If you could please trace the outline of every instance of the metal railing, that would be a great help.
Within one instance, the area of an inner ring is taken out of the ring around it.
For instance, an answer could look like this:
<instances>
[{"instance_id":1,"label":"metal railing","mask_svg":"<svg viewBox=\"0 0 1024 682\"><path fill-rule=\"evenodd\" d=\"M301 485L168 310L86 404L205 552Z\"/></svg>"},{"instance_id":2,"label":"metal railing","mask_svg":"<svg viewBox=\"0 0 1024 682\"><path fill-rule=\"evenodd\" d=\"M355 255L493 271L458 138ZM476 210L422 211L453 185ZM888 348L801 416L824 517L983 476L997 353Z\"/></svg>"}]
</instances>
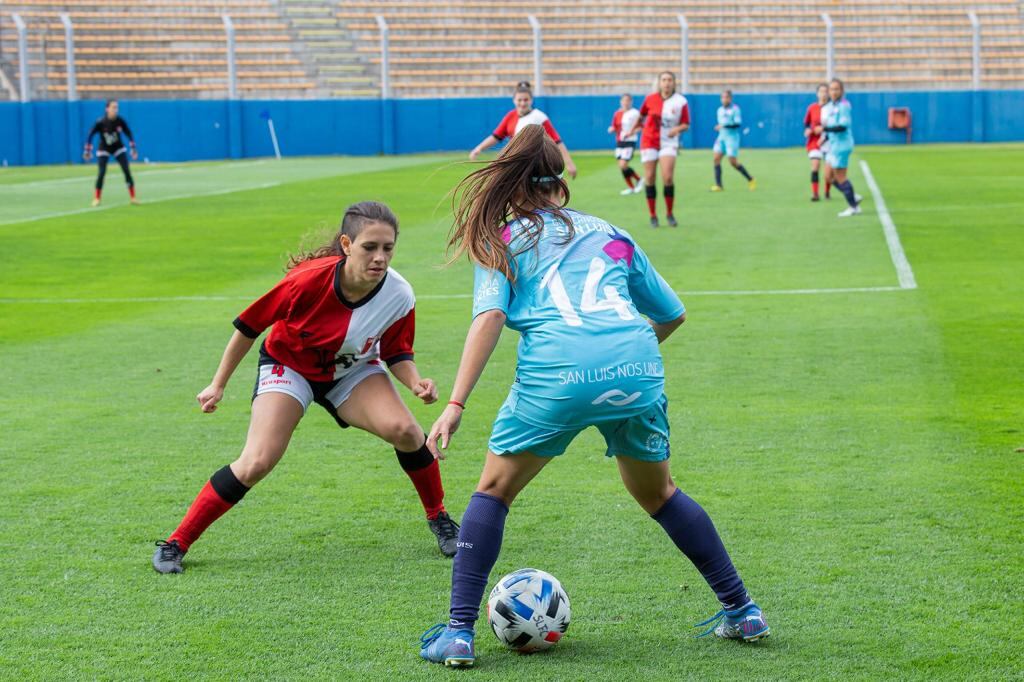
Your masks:
<instances>
[{"instance_id":1,"label":"metal railing","mask_svg":"<svg viewBox=\"0 0 1024 682\"><path fill-rule=\"evenodd\" d=\"M30 102L32 94L28 54L29 29L21 15L16 12L9 14L16 28L18 71L17 91L21 102ZM68 13L62 13L59 18L63 26L66 64L67 100L78 100L78 89L75 50L74 24ZM981 23L975 11L964 11L971 33L971 51L970 80L972 89L979 90L983 83L983 61ZM533 14L525 16L532 33L533 88L536 95L545 94L543 26ZM227 92L229 99L239 98L235 26L229 13L221 16L225 32ZM375 15L380 41L380 97L386 99L393 97L390 69L390 28L384 15ZM685 14L676 14L679 31L679 82L681 91L688 92L691 86L690 69L691 52L689 24ZM824 74L827 81L836 75L835 23L827 11L819 14L823 25L824 49Z\"/></svg>"}]
</instances>

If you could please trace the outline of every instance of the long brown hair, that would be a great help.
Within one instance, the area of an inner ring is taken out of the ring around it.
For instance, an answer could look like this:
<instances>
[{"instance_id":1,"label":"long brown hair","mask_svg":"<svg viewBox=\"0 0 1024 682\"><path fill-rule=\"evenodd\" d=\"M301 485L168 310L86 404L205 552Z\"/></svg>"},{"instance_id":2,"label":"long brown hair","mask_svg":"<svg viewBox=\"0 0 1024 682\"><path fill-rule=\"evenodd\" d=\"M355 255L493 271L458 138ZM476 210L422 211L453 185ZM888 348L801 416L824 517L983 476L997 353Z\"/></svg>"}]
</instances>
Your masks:
<instances>
[{"instance_id":1,"label":"long brown hair","mask_svg":"<svg viewBox=\"0 0 1024 682\"><path fill-rule=\"evenodd\" d=\"M355 240L368 223L375 222L381 222L389 225L394 229L396 240L399 232L398 218L386 204L374 201L363 201L349 206L344 213L339 227L334 237L322 245L311 249L301 249L298 253L290 255L287 266L289 270L306 261L326 257L343 255L340 241L341 235L347 235L351 240Z\"/></svg>"},{"instance_id":2,"label":"long brown hair","mask_svg":"<svg viewBox=\"0 0 1024 682\"><path fill-rule=\"evenodd\" d=\"M563 209L569 202L569 187L561 177L565 165L560 149L540 125L530 124L522 128L496 159L463 179L455 189L453 198L454 220L448 244L451 264L465 253L473 263L502 273L511 281L516 280L509 261L517 255L537 246L543 232L544 219L538 210L547 209L568 228L567 241L574 237L574 229L570 217ZM507 224L521 219L528 223L521 246L515 253L511 253L502 233ZM560 189L561 201L557 199Z\"/></svg>"}]
</instances>

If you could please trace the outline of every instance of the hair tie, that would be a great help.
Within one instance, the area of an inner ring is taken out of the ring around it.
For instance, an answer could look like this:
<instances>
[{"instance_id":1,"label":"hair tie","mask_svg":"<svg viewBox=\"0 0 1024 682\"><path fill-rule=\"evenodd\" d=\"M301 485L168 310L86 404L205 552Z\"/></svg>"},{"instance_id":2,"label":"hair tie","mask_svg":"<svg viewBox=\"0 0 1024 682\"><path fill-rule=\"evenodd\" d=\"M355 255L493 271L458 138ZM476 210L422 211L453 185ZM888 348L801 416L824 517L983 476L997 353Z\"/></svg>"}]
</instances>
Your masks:
<instances>
[{"instance_id":1,"label":"hair tie","mask_svg":"<svg viewBox=\"0 0 1024 682\"><path fill-rule=\"evenodd\" d=\"M531 182L536 183L544 183L555 182L563 178L564 173L560 173L556 176L540 176L542 177L533 176L530 178Z\"/></svg>"}]
</instances>

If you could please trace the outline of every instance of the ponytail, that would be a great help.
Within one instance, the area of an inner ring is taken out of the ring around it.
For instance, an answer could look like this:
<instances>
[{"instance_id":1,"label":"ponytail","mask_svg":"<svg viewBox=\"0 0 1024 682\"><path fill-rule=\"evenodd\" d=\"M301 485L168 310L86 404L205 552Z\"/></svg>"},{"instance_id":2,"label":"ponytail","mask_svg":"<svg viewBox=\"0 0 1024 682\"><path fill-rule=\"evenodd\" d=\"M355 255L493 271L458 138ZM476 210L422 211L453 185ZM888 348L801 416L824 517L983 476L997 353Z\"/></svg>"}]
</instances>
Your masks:
<instances>
[{"instance_id":1,"label":"ponytail","mask_svg":"<svg viewBox=\"0 0 1024 682\"><path fill-rule=\"evenodd\" d=\"M510 263L514 257L537 246L543 233L544 219L539 210L548 210L568 228L567 241L574 237L572 221L563 209L569 201L569 187L562 177L564 162L560 149L540 125L531 124L523 127L495 160L470 174L455 187L453 199L454 222L448 244L451 264L465 253L474 264L500 272L512 282L516 279ZM522 244L513 254L502 235L508 224L518 220L526 221Z\"/></svg>"}]
</instances>

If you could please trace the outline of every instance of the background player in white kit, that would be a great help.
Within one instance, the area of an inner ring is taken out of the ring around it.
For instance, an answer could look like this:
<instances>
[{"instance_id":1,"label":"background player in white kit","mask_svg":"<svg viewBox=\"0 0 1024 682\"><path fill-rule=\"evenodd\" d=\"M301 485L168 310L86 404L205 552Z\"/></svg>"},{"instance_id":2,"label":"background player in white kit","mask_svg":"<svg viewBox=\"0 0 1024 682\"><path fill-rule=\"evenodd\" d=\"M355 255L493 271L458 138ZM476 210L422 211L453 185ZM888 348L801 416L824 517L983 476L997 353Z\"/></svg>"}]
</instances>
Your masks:
<instances>
[{"instance_id":1,"label":"background player in white kit","mask_svg":"<svg viewBox=\"0 0 1024 682\"><path fill-rule=\"evenodd\" d=\"M514 109L506 114L495 130L477 145L469 154L470 160L476 160L480 153L506 139L512 137L526 125L534 124L541 125L547 134L557 145L565 162L565 172L575 179L577 170L569 152L547 115L538 109L533 109L533 98L530 82L522 81L517 84L513 98Z\"/></svg>"},{"instance_id":2,"label":"background player in white kit","mask_svg":"<svg viewBox=\"0 0 1024 682\"><path fill-rule=\"evenodd\" d=\"M620 99L620 107L615 113L608 131L616 136L615 156L628 188L619 192L623 196L640 192L644 185L642 179L628 163L632 158L638 139L638 135L635 131L640 117L639 111L633 107L631 94L623 94Z\"/></svg>"},{"instance_id":3,"label":"background player in white kit","mask_svg":"<svg viewBox=\"0 0 1024 682\"><path fill-rule=\"evenodd\" d=\"M673 72L665 71L658 76L658 91L647 96L640 109L641 119L631 132L632 135L642 124L641 147L641 158L644 168L644 181L651 227L659 227L656 209L656 177L659 166L661 171L668 225L674 228L678 224L673 214L674 196L674 170L680 143L679 136L689 128L690 120L687 101L684 96L675 92L676 80Z\"/></svg>"}]
</instances>

